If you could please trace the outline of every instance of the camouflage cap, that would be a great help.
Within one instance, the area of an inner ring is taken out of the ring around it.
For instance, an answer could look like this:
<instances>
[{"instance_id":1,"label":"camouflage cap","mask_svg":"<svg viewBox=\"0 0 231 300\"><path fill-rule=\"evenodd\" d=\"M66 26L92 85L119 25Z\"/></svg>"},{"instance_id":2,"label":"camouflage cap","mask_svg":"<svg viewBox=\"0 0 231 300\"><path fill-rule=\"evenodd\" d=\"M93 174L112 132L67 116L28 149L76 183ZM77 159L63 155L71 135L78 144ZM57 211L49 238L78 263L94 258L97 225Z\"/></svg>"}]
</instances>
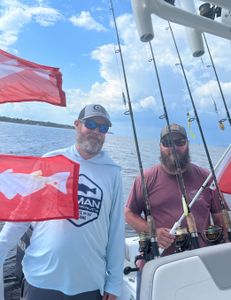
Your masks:
<instances>
[{"instance_id":1,"label":"camouflage cap","mask_svg":"<svg viewBox=\"0 0 231 300\"><path fill-rule=\"evenodd\" d=\"M185 137L186 138L187 138L187 134L185 128L177 124L171 124L170 127L171 132L174 133L178 133ZM169 129L167 125L166 127L164 127L161 131L160 138L162 138L168 134L169 134Z\"/></svg>"}]
</instances>

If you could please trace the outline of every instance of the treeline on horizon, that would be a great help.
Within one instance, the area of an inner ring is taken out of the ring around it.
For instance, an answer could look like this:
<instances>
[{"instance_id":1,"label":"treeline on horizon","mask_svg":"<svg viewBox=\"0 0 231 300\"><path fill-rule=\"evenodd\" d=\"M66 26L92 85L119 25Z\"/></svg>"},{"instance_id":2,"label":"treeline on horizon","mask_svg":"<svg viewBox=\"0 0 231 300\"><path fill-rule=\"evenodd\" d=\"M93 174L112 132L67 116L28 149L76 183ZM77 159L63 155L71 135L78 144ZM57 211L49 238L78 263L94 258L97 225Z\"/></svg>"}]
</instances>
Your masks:
<instances>
[{"instance_id":1,"label":"treeline on horizon","mask_svg":"<svg viewBox=\"0 0 231 300\"><path fill-rule=\"evenodd\" d=\"M36 125L49 127L66 128L70 129L74 129L74 126L65 124L61 124L50 122L41 121L27 120L16 118L6 117L4 116L0 116L0 121L4 122L17 123L32 125Z\"/></svg>"}]
</instances>

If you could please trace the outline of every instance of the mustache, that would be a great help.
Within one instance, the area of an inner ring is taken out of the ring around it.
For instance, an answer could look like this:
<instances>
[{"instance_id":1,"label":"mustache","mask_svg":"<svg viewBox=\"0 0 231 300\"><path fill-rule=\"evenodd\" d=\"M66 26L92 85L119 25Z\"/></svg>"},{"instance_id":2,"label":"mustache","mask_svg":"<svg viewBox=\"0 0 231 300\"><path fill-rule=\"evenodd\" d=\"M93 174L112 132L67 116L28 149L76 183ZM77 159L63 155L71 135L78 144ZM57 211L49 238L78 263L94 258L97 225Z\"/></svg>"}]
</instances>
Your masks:
<instances>
[{"instance_id":1,"label":"mustache","mask_svg":"<svg viewBox=\"0 0 231 300\"><path fill-rule=\"evenodd\" d=\"M101 136L100 136L97 134L93 132L90 132L87 136L87 138L93 138L98 140L101 141Z\"/></svg>"},{"instance_id":2,"label":"mustache","mask_svg":"<svg viewBox=\"0 0 231 300\"><path fill-rule=\"evenodd\" d=\"M165 153L161 151L160 161L168 170L173 172L176 171L177 167L176 163L176 159L173 152L172 152L169 154L165 154ZM181 168L183 169L187 166L190 161L189 149L187 149L185 153L181 153L177 152L176 154L178 162Z\"/></svg>"}]
</instances>

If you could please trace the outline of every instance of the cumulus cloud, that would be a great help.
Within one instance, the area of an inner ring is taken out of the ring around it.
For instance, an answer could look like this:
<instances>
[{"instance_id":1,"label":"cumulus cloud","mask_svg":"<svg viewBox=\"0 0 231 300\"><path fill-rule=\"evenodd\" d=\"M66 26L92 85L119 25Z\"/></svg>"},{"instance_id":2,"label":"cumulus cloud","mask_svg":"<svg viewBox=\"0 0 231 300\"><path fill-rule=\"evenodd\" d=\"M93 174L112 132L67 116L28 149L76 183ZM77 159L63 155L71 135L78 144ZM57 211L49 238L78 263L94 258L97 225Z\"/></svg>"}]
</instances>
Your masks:
<instances>
[{"instance_id":1,"label":"cumulus cloud","mask_svg":"<svg viewBox=\"0 0 231 300\"><path fill-rule=\"evenodd\" d=\"M68 102L68 106L66 110L67 115L74 119L82 106L93 101L103 104L113 113L124 111L122 92L126 93L125 81L112 18L108 29L102 23L95 20L89 11L82 11L77 15L73 15L69 20L73 25L88 30L105 32L110 29L111 42L99 46L90 53L90 57L99 64L99 78L93 82L89 90L83 91L78 88L74 88L66 90ZM130 97L135 110L146 110L155 109L160 115L162 108L160 94L150 50L149 44L140 42L133 16L127 13L117 17L116 21L119 33L123 58ZM155 36L152 45L164 95L168 101L167 105L173 114L183 107L189 98L182 71L179 65L179 61L168 26L168 22L152 15L154 32ZM212 69L205 68L210 62L207 51L203 57L204 62L200 59L192 56L186 36L184 27L172 23L174 34L184 66L186 75L193 95L199 108L207 112L213 109L211 93L219 107L222 103ZM3 33L0 42L0 46L13 45L17 39L19 32L30 22L34 21L43 26L51 25L62 19L62 15L53 8L46 7L42 0L38 1L39 5L32 7L19 5L17 1L5 0L4 14L0 14L0 29ZM230 46L228 41L214 37L210 35L206 35L213 57L215 65L219 66L221 77L221 82L225 95L229 95L231 91L231 82L223 77L224 73L230 71L231 65L229 61L230 53ZM97 20L101 20L101 16L97 16ZM14 3L14 7L8 5Z\"/></svg>"},{"instance_id":2,"label":"cumulus cloud","mask_svg":"<svg viewBox=\"0 0 231 300\"><path fill-rule=\"evenodd\" d=\"M217 106L219 108L223 108L223 102L221 94L216 80L210 80L203 84L204 85L198 86L195 90L195 95L198 100L198 105L199 103L200 108L204 108L209 110L213 109L213 105L211 108L211 103L214 102ZM231 92L231 82L220 82L222 91L226 102L228 106L231 106L231 102L229 96Z\"/></svg>"},{"instance_id":3,"label":"cumulus cloud","mask_svg":"<svg viewBox=\"0 0 231 300\"><path fill-rule=\"evenodd\" d=\"M56 22L61 20L62 19L63 19L62 15L55 9L54 8L44 7L38 6L40 7L33 7L29 9L28 10L32 18L34 18L36 22L40 24L42 26L51 26L55 24Z\"/></svg>"},{"instance_id":4,"label":"cumulus cloud","mask_svg":"<svg viewBox=\"0 0 231 300\"><path fill-rule=\"evenodd\" d=\"M26 25L33 21L37 22L42 26L50 26L55 24L58 20L62 19L62 15L58 11L53 8L42 6L42 2L37 6L31 6L23 4L21 2L13 0L5 0L0 2L0 26L1 40L0 44L1 48L6 49L13 45L17 40L20 33Z\"/></svg>"},{"instance_id":5,"label":"cumulus cloud","mask_svg":"<svg viewBox=\"0 0 231 300\"><path fill-rule=\"evenodd\" d=\"M94 19L88 11L82 11L79 15L75 16L73 16L69 19L70 21L74 26L81 27L87 30L95 30L99 32L106 31L108 30L101 24L94 20Z\"/></svg>"},{"instance_id":6,"label":"cumulus cloud","mask_svg":"<svg viewBox=\"0 0 231 300\"><path fill-rule=\"evenodd\" d=\"M160 100L159 89L156 82L156 75L154 69L153 62L150 60L151 56L149 45L140 42L132 15L128 14L124 14L117 18L117 25L121 42L121 46L128 84L129 90L135 109L142 109L160 106ZM179 60L167 22L156 17L153 20L155 37L152 43L154 53L158 68L162 86L164 86L164 94L168 95L169 91L174 91L169 96L171 100L169 106L173 111L180 105L185 105L185 99L189 99L188 91L186 87L185 78L183 77L182 70L179 65ZM188 81L192 94L197 97L197 105L201 108L208 108L213 109L213 107L208 99L209 95L205 96L197 94L201 91L206 94L206 91L213 91L210 85L211 76L205 68L201 58L193 58L186 36L184 27L175 24L171 24L185 70L186 78ZM111 88L110 82L119 82L115 87L121 90L125 91L124 81L120 58L117 45L108 44L97 48L92 53L92 58L99 61L101 77L106 81L102 84L97 84L98 91L107 87ZM214 61L220 65L221 60L229 66L227 59L228 55L222 55L227 51L224 46L228 42L223 40L216 44L212 44L214 38L208 37L213 49ZM180 100L179 96L175 97L173 93L181 94L182 90L184 94ZM203 57L206 65L208 62L208 52ZM112 35L114 29L114 25L111 21ZM224 48L224 52L220 49L222 44ZM116 94L112 92L111 97ZM165 73L165 78L161 75ZM227 89L223 83L223 88ZM220 92L216 90L216 94Z\"/></svg>"}]
</instances>

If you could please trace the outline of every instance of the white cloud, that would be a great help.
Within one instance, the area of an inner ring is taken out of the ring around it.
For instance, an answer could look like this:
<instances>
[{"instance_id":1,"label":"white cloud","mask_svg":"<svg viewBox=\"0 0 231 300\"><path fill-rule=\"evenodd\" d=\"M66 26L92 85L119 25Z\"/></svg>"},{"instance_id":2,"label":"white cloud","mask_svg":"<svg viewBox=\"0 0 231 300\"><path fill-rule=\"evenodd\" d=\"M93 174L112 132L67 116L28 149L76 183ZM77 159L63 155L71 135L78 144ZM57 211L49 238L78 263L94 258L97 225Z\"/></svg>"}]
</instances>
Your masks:
<instances>
[{"instance_id":1,"label":"white cloud","mask_svg":"<svg viewBox=\"0 0 231 300\"><path fill-rule=\"evenodd\" d=\"M161 104L156 101L157 97L160 99L153 63L147 62L151 55L149 45L140 42L136 30L132 15L126 14L117 18L117 25L119 32L127 80L130 94L135 110L150 108L160 109ZM188 101L189 97L188 92L181 68L175 64L179 61L173 42L170 31L165 28L169 26L166 21L155 17L154 24L155 38L152 43L155 57L165 95L169 93L168 88L172 86L176 95L170 95L171 102L168 105L168 109L176 110L180 106L191 106ZM206 70L200 58L193 57L186 38L184 27L172 23L174 34L185 69L186 76L193 96L196 100L197 109L203 109L208 112L213 110L213 104L211 98L211 94L219 96L219 92L215 80L211 86L211 74ZM92 53L92 58L98 60L100 64L100 75L106 81L101 84L97 83L97 93L101 95L102 101L106 102L106 98L103 100L104 96L109 93L100 92L100 89L105 90L111 89L111 98L112 103L117 104L117 109L121 109L121 103L117 100L120 95L122 90L125 91L124 82L119 53L115 54L115 49L113 44L108 44L97 48ZM214 61L219 65L222 60L228 65L230 65L227 60L229 55L225 54L228 50L224 46L228 41L223 40L218 43L213 45ZM225 94L228 94L231 82L221 84ZM208 60L207 52L203 57L204 61ZM94 85L89 93L96 90ZM111 25L114 31L114 25L112 21ZM213 41L214 37L208 37ZM223 44L224 50L220 48ZM114 81L114 85L109 84ZM116 97L116 102L112 97ZM114 90L117 89L117 94ZM182 95L183 90L184 96Z\"/></svg>"},{"instance_id":2,"label":"white cloud","mask_svg":"<svg viewBox=\"0 0 231 300\"><path fill-rule=\"evenodd\" d=\"M133 16L129 14L123 14L116 19L120 38L127 81L131 100L135 110L156 110L159 114L163 111L153 63L148 61L151 56L149 43L142 43L139 39ZM111 39L115 43L102 44L91 52L91 58L99 63L99 77L87 91L73 88L66 91L68 104L62 115L63 120L74 119L82 106L93 101L97 102L106 106L110 112L119 113L124 110L122 95L126 91L119 53L114 52L118 49L114 25L111 20ZM153 15L153 24L155 37L152 43L164 95L168 99L167 107L174 114L179 114L189 97L180 67L175 65L179 61L173 43L170 30L165 30L169 23ZM172 24L175 35L191 90L199 109L210 113L213 109L211 94L217 102L219 108L223 108L220 95L211 68L206 70L199 58L193 58L187 42L184 27ZM0 17L0 30L4 31L1 37L0 46L13 45L24 26L33 20L44 26L52 24L62 19L61 14L54 9L46 7L42 0L40 0L40 6L28 7L19 5L17 1L3 1L8 7ZM229 61L230 53L230 46L228 41L214 37L206 34L211 49L215 64L223 72L230 71L231 65ZM79 15L73 16L69 19L73 25L89 30L106 31L105 27L96 21L88 11L82 11ZM221 77L222 88L226 96L231 94L231 82L229 77ZM49 120L49 115L59 122L58 114L49 109L44 117ZM210 63L207 53L202 57L206 65ZM9 8L9 3L14 3L15 10ZM231 103L227 96L230 108Z\"/></svg>"},{"instance_id":3,"label":"white cloud","mask_svg":"<svg viewBox=\"0 0 231 300\"><path fill-rule=\"evenodd\" d=\"M17 40L18 39L18 35L17 32L13 31L8 31L6 32L5 32L1 34L0 45L0 49L7 50L9 45L13 45ZM16 52L17 54L17 51L13 51Z\"/></svg>"},{"instance_id":4,"label":"white cloud","mask_svg":"<svg viewBox=\"0 0 231 300\"><path fill-rule=\"evenodd\" d=\"M40 7L33 7L29 9L28 10L30 14L35 20L38 23L42 26L51 26L55 24L58 21L64 18L62 16L57 10L53 9L55 8L44 7L38 6Z\"/></svg>"},{"instance_id":5,"label":"white cloud","mask_svg":"<svg viewBox=\"0 0 231 300\"><path fill-rule=\"evenodd\" d=\"M107 82L101 83L95 82L87 93L85 93L78 89L67 90L68 106L68 110L75 113L80 111L80 108L84 105L92 103L94 98L94 102L104 105L110 110L115 110L119 111L123 109L123 105L122 94L120 86L118 86L118 81Z\"/></svg>"},{"instance_id":6,"label":"white cloud","mask_svg":"<svg viewBox=\"0 0 231 300\"><path fill-rule=\"evenodd\" d=\"M20 6L16 7L10 7L5 10L4 13L1 14L0 21L0 30L4 32L10 31L19 32L23 26L25 24L29 22L31 18L31 16L28 12L27 10Z\"/></svg>"},{"instance_id":7,"label":"white cloud","mask_svg":"<svg viewBox=\"0 0 231 300\"><path fill-rule=\"evenodd\" d=\"M6 49L14 44L17 40L20 33L26 25L34 20L42 26L50 26L52 25L62 18L61 14L55 9L43 6L30 6L22 4L18 1L10 0L5 0L0 3L0 26L1 40L0 44L1 48Z\"/></svg>"},{"instance_id":8,"label":"white cloud","mask_svg":"<svg viewBox=\"0 0 231 300\"><path fill-rule=\"evenodd\" d=\"M148 96L148 97L141 99L137 102L133 104L133 107L134 111L139 111L143 109L152 109L156 107L157 103L154 97L152 96Z\"/></svg>"},{"instance_id":9,"label":"white cloud","mask_svg":"<svg viewBox=\"0 0 231 300\"><path fill-rule=\"evenodd\" d=\"M88 30L95 30L99 32L106 31L108 30L101 24L95 21L93 17L91 16L90 12L86 11L82 11L79 15L75 16L73 16L69 19L72 24L78 27L80 27L84 28Z\"/></svg>"},{"instance_id":10,"label":"white cloud","mask_svg":"<svg viewBox=\"0 0 231 300\"><path fill-rule=\"evenodd\" d=\"M195 94L198 99L200 100L198 102L202 108L211 108L211 100L214 99L214 100L219 107L222 107L222 100L220 90L219 90L217 81L213 80L209 80L209 81L200 86L195 89ZM230 97L226 96L231 94L231 82L226 82L228 83L220 82L221 86L225 99L226 102L230 107L231 105Z\"/></svg>"}]
</instances>

